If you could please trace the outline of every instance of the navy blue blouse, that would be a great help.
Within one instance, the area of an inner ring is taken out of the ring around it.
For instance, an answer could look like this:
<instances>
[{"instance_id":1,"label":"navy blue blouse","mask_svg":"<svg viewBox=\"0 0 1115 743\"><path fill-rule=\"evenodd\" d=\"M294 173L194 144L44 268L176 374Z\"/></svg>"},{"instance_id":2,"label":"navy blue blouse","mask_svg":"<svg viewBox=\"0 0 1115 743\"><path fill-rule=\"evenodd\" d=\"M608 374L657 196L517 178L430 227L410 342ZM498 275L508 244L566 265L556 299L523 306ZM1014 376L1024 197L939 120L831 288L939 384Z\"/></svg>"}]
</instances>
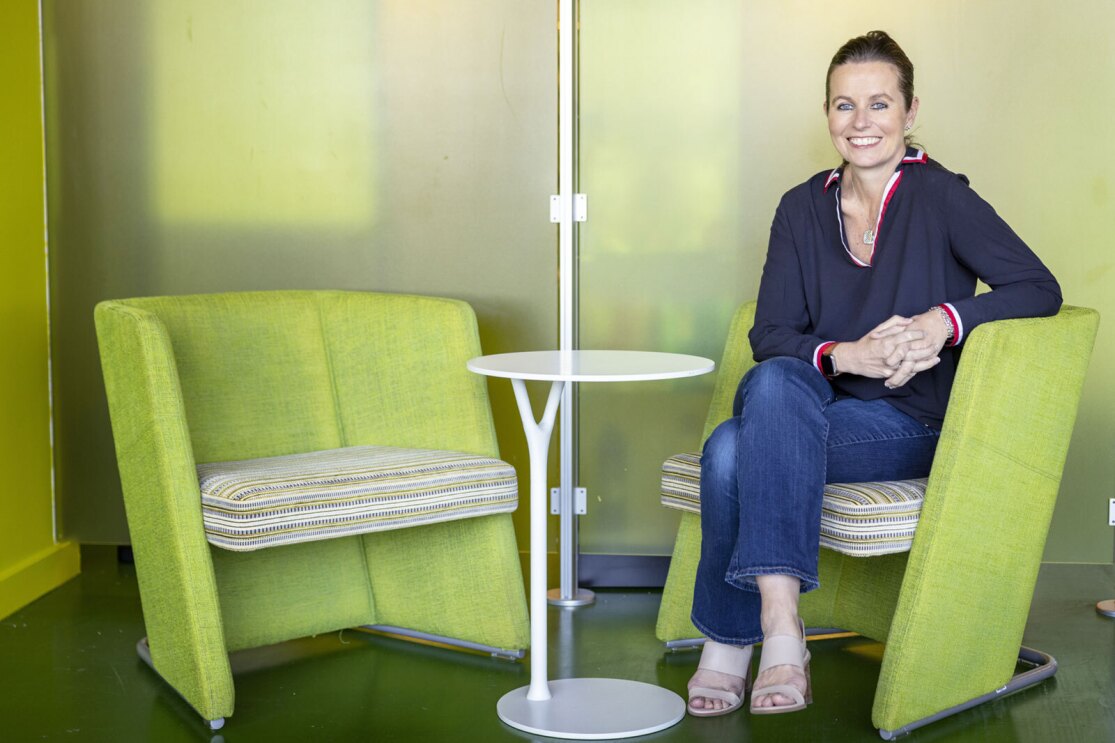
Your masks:
<instances>
[{"instance_id":1,"label":"navy blue blouse","mask_svg":"<svg viewBox=\"0 0 1115 743\"><path fill-rule=\"evenodd\" d=\"M788 355L811 362L819 371L822 348L834 341L856 341L892 315L914 316L940 304L950 313L957 331L951 346L942 350L940 365L914 376L907 384L891 391L879 380L844 373L831 380L836 391L863 399L882 399L925 424L940 429L965 336L981 323L1000 319L1055 315L1061 304L1060 287L1052 274L991 207L969 187L967 177L950 172L920 150L908 149L885 190L875 231L874 252L865 264L847 249L840 208L841 168L818 174L785 194L776 212L759 291L755 323L749 337L756 361ZM993 289L976 297L977 277Z\"/></svg>"}]
</instances>

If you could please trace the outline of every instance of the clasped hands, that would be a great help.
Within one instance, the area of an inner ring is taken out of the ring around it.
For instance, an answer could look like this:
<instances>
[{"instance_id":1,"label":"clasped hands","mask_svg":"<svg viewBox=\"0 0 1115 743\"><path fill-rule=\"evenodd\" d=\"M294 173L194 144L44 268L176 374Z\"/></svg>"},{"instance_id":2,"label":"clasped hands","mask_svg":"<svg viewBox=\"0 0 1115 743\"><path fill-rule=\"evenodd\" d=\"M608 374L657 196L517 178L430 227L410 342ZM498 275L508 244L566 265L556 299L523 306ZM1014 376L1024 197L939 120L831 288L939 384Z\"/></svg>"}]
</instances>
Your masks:
<instances>
[{"instance_id":1,"label":"clasped hands","mask_svg":"<svg viewBox=\"0 0 1115 743\"><path fill-rule=\"evenodd\" d=\"M948 328L937 310L932 309L911 318L894 315L855 342L840 342L833 350L832 354L839 372L884 379L887 387L893 389L904 385L918 373L929 369L941 362L939 355L948 337Z\"/></svg>"}]
</instances>

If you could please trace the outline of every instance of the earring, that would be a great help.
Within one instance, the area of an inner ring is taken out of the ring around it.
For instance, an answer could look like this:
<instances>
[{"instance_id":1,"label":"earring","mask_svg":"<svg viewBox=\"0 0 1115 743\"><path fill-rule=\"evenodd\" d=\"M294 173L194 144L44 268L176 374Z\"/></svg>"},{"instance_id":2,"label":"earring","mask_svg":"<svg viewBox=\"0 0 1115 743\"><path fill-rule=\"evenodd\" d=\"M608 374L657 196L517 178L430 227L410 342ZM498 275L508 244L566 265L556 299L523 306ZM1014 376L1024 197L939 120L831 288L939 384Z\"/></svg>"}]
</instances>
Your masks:
<instances>
[{"instance_id":1,"label":"earring","mask_svg":"<svg viewBox=\"0 0 1115 743\"><path fill-rule=\"evenodd\" d=\"M905 131L910 131L912 127L911 128L911 124L907 123L905 126Z\"/></svg>"}]
</instances>

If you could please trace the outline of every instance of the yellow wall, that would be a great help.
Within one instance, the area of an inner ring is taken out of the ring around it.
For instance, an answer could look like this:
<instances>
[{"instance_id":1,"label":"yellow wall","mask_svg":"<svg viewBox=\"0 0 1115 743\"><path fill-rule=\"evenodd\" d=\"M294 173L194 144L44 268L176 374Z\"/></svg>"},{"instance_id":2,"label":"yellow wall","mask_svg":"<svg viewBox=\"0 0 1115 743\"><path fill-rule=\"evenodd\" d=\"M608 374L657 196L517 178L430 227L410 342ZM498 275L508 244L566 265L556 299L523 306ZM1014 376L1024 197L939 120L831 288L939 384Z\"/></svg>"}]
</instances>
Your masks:
<instances>
[{"instance_id":1,"label":"yellow wall","mask_svg":"<svg viewBox=\"0 0 1115 743\"><path fill-rule=\"evenodd\" d=\"M79 559L76 544L55 544L52 520L50 417L48 378L46 278L38 3L34 0L21 0L0 5L0 119L4 124L0 147L0 348L4 348L0 372L0 469L4 474L0 497L0 618L5 617L78 573Z\"/></svg>"}]
</instances>

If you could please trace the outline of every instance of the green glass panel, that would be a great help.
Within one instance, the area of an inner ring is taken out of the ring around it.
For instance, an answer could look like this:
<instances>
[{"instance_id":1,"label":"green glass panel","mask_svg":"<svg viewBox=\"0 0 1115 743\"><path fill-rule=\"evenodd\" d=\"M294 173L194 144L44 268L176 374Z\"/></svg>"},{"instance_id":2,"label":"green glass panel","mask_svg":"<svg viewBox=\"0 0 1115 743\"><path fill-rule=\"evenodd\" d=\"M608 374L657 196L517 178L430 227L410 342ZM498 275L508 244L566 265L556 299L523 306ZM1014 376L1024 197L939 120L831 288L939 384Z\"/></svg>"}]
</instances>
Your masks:
<instances>
[{"instance_id":1,"label":"green glass panel","mask_svg":"<svg viewBox=\"0 0 1115 743\"><path fill-rule=\"evenodd\" d=\"M749 136L740 90L745 75L739 48L745 43L741 4L732 0L680 4L657 0L587 0L581 4L580 51L580 190L589 195L589 218L580 229L580 347L670 351L719 359L732 310L756 291L764 244L742 238L742 227L757 220L770 224L764 207L740 197L746 186L741 166ZM660 465L670 454L698 449L713 383L712 375L681 381L580 386L580 484L588 488L588 515L580 520L581 551L592 553L670 554L678 517L658 504Z\"/></svg>"},{"instance_id":2,"label":"green glass panel","mask_svg":"<svg viewBox=\"0 0 1115 743\"><path fill-rule=\"evenodd\" d=\"M92 322L92 307L101 299L149 295L282 288L377 290L451 296L471 302L477 312L486 353L556 345L556 230L546 217L556 178L556 34L552 4L497 0L457 4L424 0L302 0L129 3L44 1L44 11L57 481L63 535L86 542L124 542L127 537ZM526 473L527 454L509 383L490 383L503 456ZM525 524L526 507L515 517Z\"/></svg>"},{"instance_id":3,"label":"green glass panel","mask_svg":"<svg viewBox=\"0 0 1115 743\"><path fill-rule=\"evenodd\" d=\"M1053 562L1108 562L1114 545L1106 511L1115 475L1115 394L1109 381L1115 368L1115 293L1111 293L1110 229L1115 220L1115 140L1109 135L1115 5L1107 0L1080 0L1019 10L1011 1L900 3L879 0L843 5L814 0L775 2L724 0L583 0L580 4L580 186L589 198L589 218L580 231L580 340L583 348L631 348L695 353L718 359L732 306L755 295L774 209L782 193L813 174L838 165L822 114L825 69L841 42L874 28L886 29L904 47L916 66L916 90L922 102L914 135L945 167L969 175L974 186L1036 251L1060 279L1066 303L1097 308L1103 317L1044 558ZM580 484L589 490L589 514L580 521L583 552L668 554L677 517L658 506L658 467L667 455L697 448L712 379L668 383L581 387Z\"/></svg>"}]
</instances>

